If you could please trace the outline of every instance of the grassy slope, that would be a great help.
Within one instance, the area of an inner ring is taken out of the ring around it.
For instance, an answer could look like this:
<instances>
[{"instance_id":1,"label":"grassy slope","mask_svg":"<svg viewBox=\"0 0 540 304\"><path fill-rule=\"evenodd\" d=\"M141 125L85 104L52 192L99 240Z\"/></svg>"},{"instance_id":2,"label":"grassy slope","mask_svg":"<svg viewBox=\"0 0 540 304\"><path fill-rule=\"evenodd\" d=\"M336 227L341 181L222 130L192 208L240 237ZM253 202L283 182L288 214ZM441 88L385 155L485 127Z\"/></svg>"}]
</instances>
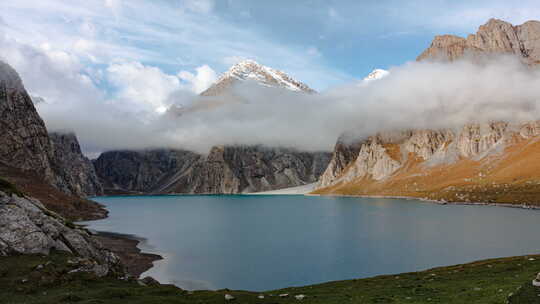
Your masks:
<instances>
[{"instance_id":1,"label":"grassy slope","mask_svg":"<svg viewBox=\"0 0 540 304\"><path fill-rule=\"evenodd\" d=\"M79 274L73 275L66 274L70 269L66 261L70 257L55 253L48 257L32 256L0 257L0 303L134 303L225 303L224 295L228 293L236 297L235 303L299 303L293 295L304 294L308 297L301 302L308 303L443 303L505 303L510 293L514 293L521 285L526 286L513 298L512 303L540 303L540 297L530 296L540 294L540 289L529 287L530 281L540 269L540 256L515 257L482 261L469 264L438 268L422 272L383 276L365 279L331 282L323 284L258 293L242 291L200 291L191 293L172 286L165 285L144 287L133 281L123 281L112 278L98 279ZM36 266L47 262L53 262L37 271ZM291 294L286 299L277 296L283 293ZM265 294L265 299L257 299L258 294Z\"/></svg>"},{"instance_id":2,"label":"grassy slope","mask_svg":"<svg viewBox=\"0 0 540 304\"><path fill-rule=\"evenodd\" d=\"M348 183L336 185L315 191L315 194L364 195L405 196L438 200L444 200L450 202L471 202L488 203L521 204L540 206L540 139L538 137L528 140L521 140L506 148L503 154L489 156L481 160L462 159L454 163L435 166L428 166L420 159L411 153L403 166L389 178L381 181L376 181L369 178L359 179ZM386 147L392 157L399 157L399 153Z\"/></svg>"}]
</instances>

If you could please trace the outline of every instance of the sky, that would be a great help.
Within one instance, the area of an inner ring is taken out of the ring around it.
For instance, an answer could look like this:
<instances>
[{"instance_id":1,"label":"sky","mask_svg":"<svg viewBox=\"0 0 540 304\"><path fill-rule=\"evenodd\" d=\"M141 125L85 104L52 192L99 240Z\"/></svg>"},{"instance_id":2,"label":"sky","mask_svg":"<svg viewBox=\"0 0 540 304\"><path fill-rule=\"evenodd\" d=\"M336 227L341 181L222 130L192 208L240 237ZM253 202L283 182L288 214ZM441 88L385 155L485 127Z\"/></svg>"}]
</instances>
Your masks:
<instances>
[{"instance_id":1,"label":"sky","mask_svg":"<svg viewBox=\"0 0 540 304\"><path fill-rule=\"evenodd\" d=\"M91 113L111 107L123 109L116 116L136 114L137 120L144 124L155 111L161 111L172 103L171 96L191 98L205 89L233 64L243 59L253 59L262 64L282 70L320 92L324 92L362 78L375 68L391 69L411 62L427 47L435 34L454 34L463 36L473 32L490 18L498 18L517 24L532 19L540 19L540 4L535 0L508 1L502 0L472 1L415 0L409 1L387 0L373 1L297 0L254 1L250 0L43 0L4 0L0 12L0 58L16 68L30 93L44 98L48 103L63 106L62 115L80 111ZM62 128L52 121L51 111L39 105L38 109L50 128ZM66 124L65 129L76 128Z\"/></svg>"}]
</instances>

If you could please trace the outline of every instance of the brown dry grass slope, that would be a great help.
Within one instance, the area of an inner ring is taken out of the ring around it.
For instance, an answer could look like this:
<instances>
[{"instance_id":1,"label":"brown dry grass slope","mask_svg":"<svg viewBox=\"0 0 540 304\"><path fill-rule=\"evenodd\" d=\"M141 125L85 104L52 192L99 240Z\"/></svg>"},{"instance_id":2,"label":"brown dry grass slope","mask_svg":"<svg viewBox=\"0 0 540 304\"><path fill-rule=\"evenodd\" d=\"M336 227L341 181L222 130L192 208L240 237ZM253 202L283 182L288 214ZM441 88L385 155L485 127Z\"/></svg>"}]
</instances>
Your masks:
<instances>
[{"instance_id":1,"label":"brown dry grass slope","mask_svg":"<svg viewBox=\"0 0 540 304\"><path fill-rule=\"evenodd\" d=\"M25 195L35 198L41 201L46 208L55 212L72 221L101 219L106 217L108 212L103 206L95 202L64 193L55 188L34 173L14 168L0 162L0 178L4 179L13 184Z\"/></svg>"},{"instance_id":2,"label":"brown dry grass slope","mask_svg":"<svg viewBox=\"0 0 540 304\"><path fill-rule=\"evenodd\" d=\"M334 195L362 195L403 196L455 202L497 203L504 204L520 204L540 206L540 136L525 140L516 140L501 153L478 160L462 158L454 163L434 166L428 166L422 159L411 153L402 167L391 176L383 180L377 181L370 178L357 179L351 182L338 184L325 188L316 190L313 194ZM393 146L390 153L396 160L399 154Z\"/></svg>"}]
</instances>

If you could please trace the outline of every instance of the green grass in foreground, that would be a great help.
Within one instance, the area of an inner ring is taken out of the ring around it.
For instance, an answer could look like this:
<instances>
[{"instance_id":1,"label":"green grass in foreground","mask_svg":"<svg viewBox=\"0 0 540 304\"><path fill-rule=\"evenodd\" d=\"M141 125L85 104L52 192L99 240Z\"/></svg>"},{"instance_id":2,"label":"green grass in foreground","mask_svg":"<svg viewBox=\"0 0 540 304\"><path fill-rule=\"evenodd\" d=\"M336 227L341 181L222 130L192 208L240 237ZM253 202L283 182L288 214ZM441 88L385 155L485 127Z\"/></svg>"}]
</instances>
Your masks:
<instances>
[{"instance_id":1,"label":"green grass in foreground","mask_svg":"<svg viewBox=\"0 0 540 304\"><path fill-rule=\"evenodd\" d=\"M0 258L0 303L131 303L225 303L224 294L231 294L236 298L228 303L341 303L506 303L509 295L513 293L510 303L540 303L540 289L531 286L530 282L540 270L540 256L528 256L486 260L468 264L438 268L420 272L381 276L372 278L332 282L316 285L258 293L243 291L207 291L187 292L170 285L150 286L146 287L140 286L134 281L123 281L112 278L97 279L89 275L68 274L70 267L65 261L70 257L64 254L55 253L50 256L20 256ZM303 293L307 297L300 302L293 297ZM288 293L289 297L281 298L278 294ZM51 262L41 269L36 269L36 265L44 265ZM257 298L261 294L265 295L264 299Z\"/></svg>"}]
</instances>

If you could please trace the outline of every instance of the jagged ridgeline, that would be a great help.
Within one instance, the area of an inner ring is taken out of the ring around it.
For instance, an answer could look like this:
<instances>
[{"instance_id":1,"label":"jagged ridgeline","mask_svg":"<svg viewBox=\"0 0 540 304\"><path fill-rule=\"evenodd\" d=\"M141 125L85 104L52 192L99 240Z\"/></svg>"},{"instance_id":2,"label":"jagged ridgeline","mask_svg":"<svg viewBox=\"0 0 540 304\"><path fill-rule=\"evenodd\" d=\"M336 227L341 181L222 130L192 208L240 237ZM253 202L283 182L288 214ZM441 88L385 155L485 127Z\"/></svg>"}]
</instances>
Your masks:
<instances>
[{"instance_id":1,"label":"jagged ridgeline","mask_svg":"<svg viewBox=\"0 0 540 304\"><path fill-rule=\"evenodd\" d=\"M465 56L476 57L481 57L487 54L513 54L521 58L523 62L534 65L540 63L540 22L535 20L526 22L524 24L515 26L507 22L495 19L491 19L484 25L480 26L476 34L470 34L467 38L451 35L441 35L435 37L430 47L423 52L417 59L418 61L427 60L447 60L451 61L459 59Z\"/></svg>"},{"instance_id":2,"label":"jagged ridgeline","mask_svg":"<svg viewBox=\"0 0 540 304\"><path fill-rule=\"evenodd\" d=\"M318 182L316 193L328 194L406 196L456 202L466 202L540 205L540 121L506 122L505 121L478 124L474 122L456 129L430 130L408 130L380 133L360 141L341 138L336 144L330 164ZM514 55L533 69L537 69L540 62L540 22L533 20L517 26L493 18L487 24L480 26L478 32L465 38L450 35L436 36L430 47L419 56L417 60L450 61L461 59L478 60L491 55L506 54Z\"/></svg>"},{"instance_id":3,"label":"jagged ridgeline","mask_svg":"<svg viewBox=\"0 0 540 304\"><path fill-rule=\"evenodd\" d=\"M320 152L308 152L287 148L259 146L214 146L205 156L188 151L165 149L142 151L111 151L103 153L94 163L98 175L108 193L199 193L226 194L255 192L273 190L304 185L316 182L327 166L330 159L330 153ZM305 94L316 93L313 89L280 71L259 64L251 60L246 60L235 65L220 77L217 82L200 95L208 97L217 97L229 93L235 84L245 81L251 81L262 86L279 88ZM195 109L179 109L176 114L188 114Z\"/></svg>"},{"instance_id":4,"label":"jagged ridgeline","mask_svg":"<svg viewBox=\"0 0 540 304\"><path fill-rule=\"evenodd\" d=\"M189 151L171 150L127 151L113 151L104 153L93 163L108 193L141 192L139 193L196 193L227 194L264 191L298 186L316 182L328 164L330 157L329 153L300 152L292 149L278 148L270 148L259 146L218 146L211 149L208 155L199 155Z\"/></svg>"}]
</instances>

